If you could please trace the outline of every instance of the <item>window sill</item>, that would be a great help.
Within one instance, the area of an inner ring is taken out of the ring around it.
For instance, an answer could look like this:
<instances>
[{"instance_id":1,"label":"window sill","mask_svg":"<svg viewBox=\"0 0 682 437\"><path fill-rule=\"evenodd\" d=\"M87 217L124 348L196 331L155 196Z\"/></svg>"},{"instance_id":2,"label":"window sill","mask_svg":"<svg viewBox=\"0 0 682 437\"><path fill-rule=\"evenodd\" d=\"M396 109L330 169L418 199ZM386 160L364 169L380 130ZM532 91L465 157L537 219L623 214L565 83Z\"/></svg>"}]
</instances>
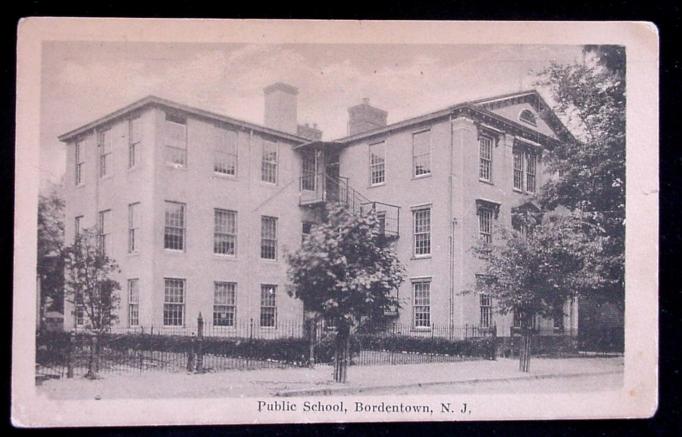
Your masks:
<instances>
[{"instance_id":1,"label":"window sill","mask_svg":"<svg viewBox=\"0 0 682 437\"><path fill-rule=\"evenodd\" d=\"M430 254L428 255L414 255L409 259L414 260L418 260L431 259L432 257L432 255Z\"/></svg>"},{"instance_id":2,"label":"window sill","mask_svg":"<svg viewBox=\"0 0 682 437\"><path fill-rule=\"evenodd\" d=\"M85 187L85 183L82 183L75 185L75 189L81 189Z\"/></svg>"},{"instance_id":3,"label":"window sill","mask_svg":"<svg viewBox=\"0 0 682 437\"><path fill-rule=\"evenodd\" d=\"M183 255L186 253L185 250L181 250L164 248L164 252L168 254L179 255Z\"/></svg>"},{"instance_id":4,"label":"window sill","mask_svg":"<svg viewBox=\"0 0 682 437\"><path fill-rule=\"evenodd\" d=\"M218 254L214 253L213 254L214 259L224 261L237 261L238 259L237 255Z\"/></svg>"},{"instance_id":5,"label":"window sill","mask_svg":"<svg viewBox=\"0 0 682 437\"><path fill-rule=\"evenodd\" d=\"M101 182L102 181L113 179L113 174L106 174L108 175L98 177Z\"/></svg>"},{"instance_id":6,"label":"window sill","mask_svg":"<svg viewBox=\"0 0 682 437\"><path fill-rule=\"evenodd\" d=\"M127 253L128 257L136 257L140 255L139 251L135 251L133 252L129 252Z\"/></svg>"},{"instance_id":7,"label":"window sill","mask_svg":"<svg viewBox=\"0 0 682 437\"><path fill-rule=\"evenodd\" d=\"M381 187L386 185L386 183L385 181L381 183L371 184L367 187L370 188L368 189L375 188Z\"/></svg>"},{"instance_id":8,"label":"window sill","mask_svg":"<svg viewBox=\"0 0 682 437\"><path fill-rule=\"evenodd\" d=\"M489 185L495 186L493 185L496 185L492 181L479 178L479 182Z\"/></svg>"},{"instance_id":9,"label":"window sill","mask_svg":"<svg viewBox=\"0 0 682 437\"><path fill-rule=\"evenodd\" d=\"M175 170L187 171L187 165L182 165L182 166L175 164L166 162L165 165L165 167L170 169Z\"/></svg>"},{"instance_id":10,"label":"window sill","mask_svg":"<svg viewBox=\"0 0 682 437\"><path fill-rule=\"evenodd\" d=\"M518 188L513 188L512 191L519 194L524 194L523 190Z\"/></svg>"},{"instance_id":11,"label":"window sill","mask_svg":"<svg viewBox=\"0 0 682 437\"><path fill-rule=\"evenodd\" d=\"M412 327L410 330L410 332L419 332L423 333L426 332L430 332L432 331L432 327Z\"/></svg>"},{"instance_id":12,"label":"window sill","mask_svg":"<svg viewBox=\"0 0 682 437\"><path fill-rule=\"evenodd\" d=\"M276 264L278 263L278 259L271 259L263 258L259 258L260 261L265 263L268 264Z\"/></svg>"},{"instance_id":13,"label":"window sill","mask_svg":"<svg viewBox=\"0 0 682 437\"><path fill-rule=\"evenodd\" d=\"M261 186L265 186L275 188L279 185L278 184L277 182L269 182L261 180L260 179L260 184Z\"/></svg>"},{"instance_id":14,"label":"window sill","mask_svg":"<svg viewBox=\"0 0 682 437\"><path fill-rule=\"evenodd\" d=\"M217 179L232 180L237 180L237 175L233 175L217 172L214 171L212 176Z\"/></svg>"},{"instance_id":15,"label":"window sill","mask_svg":"<svg viewBox=\"0 0 682 437\"><path fill-rule=\"evenodd\" d=\"M424 179L428 178L432 176L432 173L428 173L428 174L417 175L413 175L412 180L415 180Z\"/></svg>"},{"instance_id":16,"label":"window sill","mask_svg":"<svg viewBox=\"0 0 682 437\"><path fill-rule=\"evenodd\" d=\"M131 173L136 171L140 169L141 166L138 164L133 165L135 166L129 167L127 169L127 173Z\"/></svg>"}]
</instances>

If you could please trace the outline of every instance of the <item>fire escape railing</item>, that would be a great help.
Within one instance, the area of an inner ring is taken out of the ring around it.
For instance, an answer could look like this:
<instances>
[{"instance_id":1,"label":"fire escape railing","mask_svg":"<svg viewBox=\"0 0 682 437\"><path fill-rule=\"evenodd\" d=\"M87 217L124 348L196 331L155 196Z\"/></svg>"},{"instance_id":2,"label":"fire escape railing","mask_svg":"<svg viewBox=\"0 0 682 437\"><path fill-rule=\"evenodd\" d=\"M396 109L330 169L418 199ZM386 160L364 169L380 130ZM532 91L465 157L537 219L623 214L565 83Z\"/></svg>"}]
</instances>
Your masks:
<instances>
[{"instance_id":1,"label":"fire escape railing","mask_svg":"<svg viewBox=\"0 0 682 437\"><path fill-rule=\"evenodd\" d=\"M329 202L337 202L346 206L356 214L363 214L370 210L374 210L380 221L385 237L399 237L399 215L400 207L386 203L371 200L350 186L347 177L333 177L325 173L309 173L299 177L299 188L300 192L299 205L303 206Z\"/></svg>"}]
</instances>

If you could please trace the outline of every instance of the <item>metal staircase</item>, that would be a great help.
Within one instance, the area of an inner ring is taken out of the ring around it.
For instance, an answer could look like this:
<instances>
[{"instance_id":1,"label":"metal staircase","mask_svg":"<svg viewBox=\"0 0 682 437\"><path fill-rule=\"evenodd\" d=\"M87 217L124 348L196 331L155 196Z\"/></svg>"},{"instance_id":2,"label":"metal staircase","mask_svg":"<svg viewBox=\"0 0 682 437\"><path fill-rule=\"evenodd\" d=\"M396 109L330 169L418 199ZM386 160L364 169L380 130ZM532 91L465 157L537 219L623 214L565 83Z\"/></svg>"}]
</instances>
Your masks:
<instances>
[{"instance_id":1,"label":"metal staircase","mask_svg":"<svg viewBox=\"0 0 682 437\"><path fill-rule=\"evenodd\" d=\"M299 206L314 206L330 202L340 203L344 205L356 214L363 214L370 210L374 210L379 218L385 236L389 238L399 238L399 229L400 207L382 202L371 200L353 188L348 182L348 177L333 177L326 173L309 173L300 177L299 189L300 193Z\"/></svg>"}]
</instances>

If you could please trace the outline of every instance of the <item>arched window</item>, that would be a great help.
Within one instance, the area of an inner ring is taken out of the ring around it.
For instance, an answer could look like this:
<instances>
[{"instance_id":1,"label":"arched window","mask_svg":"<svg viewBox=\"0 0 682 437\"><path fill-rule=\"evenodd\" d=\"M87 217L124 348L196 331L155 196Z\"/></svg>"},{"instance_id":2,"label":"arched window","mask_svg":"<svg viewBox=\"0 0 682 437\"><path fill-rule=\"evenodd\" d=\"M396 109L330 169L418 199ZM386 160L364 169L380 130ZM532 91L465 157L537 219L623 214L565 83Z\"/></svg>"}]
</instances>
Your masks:
<instances>
[{"instance_id":1,"label":"arched window","mask_svg":"<svg viewBox=\"0 0 682 437\"><path fill-rule=\"evenodd\" d=\"M525 122L534 126L536 126L536 118L534 114L530 110L526 109L520 113L519 118L521 121Z\"/></svg>"}]
</instances>

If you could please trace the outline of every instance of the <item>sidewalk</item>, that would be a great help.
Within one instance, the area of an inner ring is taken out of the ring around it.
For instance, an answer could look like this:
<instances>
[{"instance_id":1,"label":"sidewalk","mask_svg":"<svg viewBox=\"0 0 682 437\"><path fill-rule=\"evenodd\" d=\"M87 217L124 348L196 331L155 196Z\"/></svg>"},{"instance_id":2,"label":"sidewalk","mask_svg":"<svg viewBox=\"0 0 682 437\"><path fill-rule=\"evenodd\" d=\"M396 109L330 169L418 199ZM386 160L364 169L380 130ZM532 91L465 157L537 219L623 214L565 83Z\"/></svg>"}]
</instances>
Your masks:
<instances>
[{"instance_id":1,"label":"sidewalk","mask_svg":"<svg viewBox=\"0 0 682 437\"><path fill-rule=\"evenodd\" d=\"M82 378L50 380L37 387L38 392L57 399L174 398L285 396L305 396L360 393L375 390L414 387L424 387L455 383L472 384L479 382L529 380L547 378L568 378L580 376L618 374L623 372L623 358L578 358L552 359L532 358L531 371L528 375L518 371L518 359L499 359L495 361L465 361L461 362L384 366L353 366L349 368L347 384L332 383L332 366L318 366L313 369L301 368L269 369L242 371L236 370L202 374L151 372L127 375L105 375L101 379L92 381Z\"/></svg>"}]
</instances>

